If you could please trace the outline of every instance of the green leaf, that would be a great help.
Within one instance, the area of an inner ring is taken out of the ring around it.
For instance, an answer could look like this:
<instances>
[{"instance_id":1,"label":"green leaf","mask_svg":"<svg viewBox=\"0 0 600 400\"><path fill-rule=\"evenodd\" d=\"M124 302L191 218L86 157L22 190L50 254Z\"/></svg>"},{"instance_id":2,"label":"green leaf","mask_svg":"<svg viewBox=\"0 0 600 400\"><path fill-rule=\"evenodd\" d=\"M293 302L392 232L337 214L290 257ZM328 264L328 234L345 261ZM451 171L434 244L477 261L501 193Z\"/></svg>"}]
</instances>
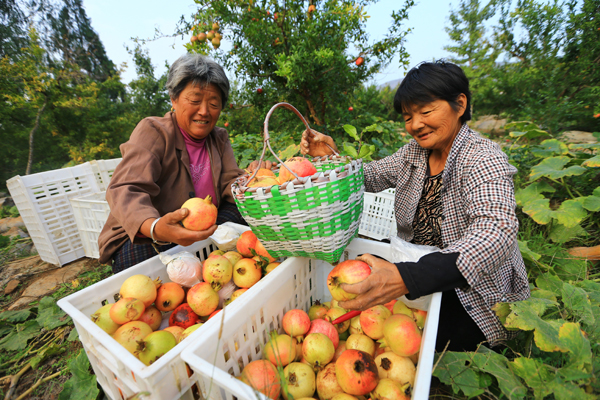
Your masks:
<instances>
[{"instance_id":1,"label":"green leaf","mask_svg":"<svg viewBox=\"0 0 600 400\"><path fill-rule=\"evenodd\" d=\"M586 216L587 218L587 213L580 202L576 200L565 200L560 206L557 210L552 213L552 217L557 219L559 223L563 225L568 228L572 228L579 224Z\"/></svg>"},{"instance_id":2,"label":"green leaf","mask_svg":"<svg viewBox=\"0 0 600 400\"><path fill-rule=\"evenodd\" d=\"M343 144L344 148L344 151L351 157L355 159L358 159L358 154L355 148L349 144L345 143Z\"/></svg>"},{"instance_id":3,"label":"green leaf","mask_svg":"<svg viewBox=\"0 0 600 400\"><path fill-rule=\"evenodd\" d=\"M586 209L590 211L595 212L600 211L600 193L599 195L593 194L593 195L585 197L582 202L582 206ZM596 188L594 192L595 193L600 188Z\"/></svg>"},{"instance_id":4,"label":"green leaf","mask_svg":"<svg viewBox=\"0 0 600 400\"><path fill-rule=\"evenodd\" d=\"M300 145L292 144L285 149L279 152L278 153L279 158L285 161L290 158L296 155L300 150Z\"/></svg>"},{"instance_id":5,"label":"green leaf","mask_svg":"<svg viewBox=\"0 0 600 400\"><path fill-rule=\"evenodd\" d=\"M79 339L78 332L76 329L72 329L70 332L68 337L67 338L68 341L76 341Z\"/></svg>"},{"instance_id":6,"label":"green leaf","mask_svg":"<svg viewBox=\"0 0 600 400\"><path fill-rule=\"evenodd\" d=\"M505 125L505 129L508 130L512 130L516 131L525 132L532 130L539 130L539 126L534 123L530 121L514 121Z\"/></svg>"},{"instance_id":7,"label":"green leaf","mask_svg":"<svg viewBox=\"0 0 600 400\"><path fill-rule=\"evenodd\" d=\"M562 290L563 282L561 279L554 275L547 273L540 275L536 278L536 284L538 288L551 292L555 295L558 296L562 294Z\"/></svg>"},{"instance_id":8,"label":"green leaf","mask_svg":"<svg viewBox=\"0 0 600 400\"><path fill-rule=\"evenodd\" d=\"M559 224L553 224L551 229L549 233L549 237L553 242L558 243L565 243L577 237L584 236L588 235L587 231L580 226L582 225L577 225L573 227L568 228L563 225Z\"/></svg>"},{"instance_id":9,"label":"green leaf","mask_svg":"<svg viewBox=\"0 0 600 400\"><path fill-rule=\"evenodd\" d=\"M364 145L362 146L361 146L359 154L358 153L358 158L365 158L372 154L370 146Z\"/></svg>"},{"instance_id":10,"label":"green leaf","mask_svg":"<svg viewBox=\"0 0 600 400\"><path fill-rule=\"evenodd\" d=\"M569 144L568 147L571 150L580 151L591 150L600 151L600 143L593 143L589 144Z\"/></svg>"},{"instance_id":11,"label":"green leaf","mask_svg":"<svg viewBox=\"0 0 600 400\"><path fill-rule=\"evenodd\" d=\"M518 243L519 249L523 257L523 258L528 259L532 261L536 261L540 259L541 255L534 252L528 248L528 242L526 241L520 241L519 239Z\"/></svg>"},{"instance_id":12,"label":"green leaf","mask_svg":"<svg viewBox=\"0 0 600 400\"><path fill-rule=\"evenodd\" d=\"M15 329L15 328L13 325L1 323L0 326L0 338L4 337L7 334Z\"/></svg>"},{"instance_id":13,"label":"green leaf","mask_svg":"<svg viewBox=\"0 0 600 400\"><path fill-rule=\"evenodd\" d=\"M566 308L579 317L579 319L588 325L592 325L596 322L592 310L592 306L585 290L582 289L565 282L562 289L562 300Z\"/></svg>"},{"instance_id":14,"label":"green leaf","mask_svg":"<svg viewBox=\"0 0 600 400\"><path fill-rule=\"evenodd\" d=\"M597 155L593 157L588 159L581 164L581 165L585 167L596 168L600 167L600 155Z\"/></svg>"},{"instance_id":15,"label":"green leaf","mask_svg":"<svg viewBox=\"0 0 600 400\"><path fill-rule=\"evenodd\" d=\"M452 387L454 393L457 394L462 390L465 395L469 397L477 396L484 393L484 389L479 386L480 382L479 375L466 364L471 364L470 353L445 352L439 361L436 368L433 372L433 375L440 379L441 382Z\"/></svg>"},{"instance_id":16,"label":"green leaf","mask_svg":"<svg viewBox=\"0 0 600 400\"><path fill-rule=\"evenodd\" d=\"M27 347L27 342L32 338L39 334L41 328L36 320L30 320L22 324L18 324L15 326L15 330L10 333L0 341L0 349L10 351L21 350Z\"/></svg>"},{"instance_id":17,"label":"green leaf","mask_svg":"<svg viewBox=\"0 0 600 400\"><path fill-rule=\"evenodd\" d=\"M549 208L549 199L540 199L531 201L523 206L523 212L530 216L533 220L539 224L544 225L548 223L552 220L553 215L553 211Z\"/></svg>"},{"instance_id":18,"label":"green leaf","mask_svg":"<svg viewBox=\"0 0 600 400\"><path fill-rule=\"evenodd\" d=\"M52 297L46 296L39 303L38 307L38 311L37 322L43 327L48 330L51 330L57 327L68 324L71 320L64 311L63 311L57 306L56 302Z\"/></svg>"},{"instance_id":19,"label":"green leaf","mask_svg":"<svg viewBox=\"0 0 600 400\"><path fill-rule=\"evenodd\" d=\"M73 376L64 384L63 389L58 398L60 400L84 400L97 398L99 391L97 387L96 376L89 373L90 363L85 353L82 349L74 360L69 363L69 368Z\"/></svg>"},{"instance_id":20,"label":"green leaf","mask_svg":"<svg viewBox=\"0 0 600 400\"><path fill-rule=\"evenodd\" d=\"M33 369L36 369L39 364L49 357L64 352L66 348L54 343L48 347L44 348L43 350L30 360L31 365Z\"/></svg>"},{"instance_id":21,"label":"green leaf","mask_svg":"<svg viewBox=\"0 0 600 400\"><path fill-rule=\"evenodd\" d=\"M532 146L531 150L534 155L538 157L549 157L555 155L564 155L569 153L568 145L555 139L549 139L542 142L542 143L536 146Z\"/></svg>"},{"instance_id":22,"label":"green leaf","mask_svg":"<svg viewBox=\"0 0 600 400\"><path fill-rule=\"evenodd\" d=\"M553 260L553 267L554 271L559 278L565 281L578 280L584 279L587 273L588 266L588 262L584 259L574 258L570 256L560 257L556 256Z\"/></svg>"},{"instance_id":23,"label":"green leaf","mask_svg":"<svg viewBox=\"0 0 600 400\"><path fill-rule=\"evenodd\" d=\"M30 309L24 309L26 310L12 311L7 311L0 314L0 321L4 321L12 323L21 322L27 320L31 314L31 313Z\"/></svg>"},{"instance_id":24,"label":"green leaf","mask_svg":"<svg viewBox=\"0 0 600 400\"><path fill-rule=\"evenodd\" d=\"M570 160L570 158L565 156L558 157L553 157L547 158L531 169L530 176L530 180L536 180L541 177L547 177L555 180L567 176L575 176L580 175L586 172L585 168L578 166L572 166L565 169L563 168Z\"/></svg>"},{"instance_id":25,"label":"green leaf","mask_svg":"<svg viewBox=\"0 0 600 400\"><path fill-rule=\"evenodd\" d=\"M584 337L580 329L579 324L571 322L567 322L561 326L559 332L559 336L564 347L568 352L569 361L568 365L572 367L581 368L587 368L591 369L592 361L592 354L589 340Z\"/></svg>"},{"instance_id":26,"label":"green leaf","mask_svg":"<svg viewBox=\"0 0 600 400\"><path fill-rule=\"evenodd\" d=\"M535 399L542 399L552 393L551 389L548 387L548 383L556 379L550 367L544 364L540 360L533 358L520 357L513 360L512 365L513 370L534 392Z\"/></svg>"},{"instance_id":27,"label":"green leaf","mask_svg":"<svg viewBox=\"0 0 600 400\"><path fill-rule=\"evenodd\" d=\"M531 290L531 297L536 298L546 299L551 301L553 302L557 302L557 298L555 294L553 292L537 288L535 288Z\"/></svg>"},{"instance_id":28,"label":"green leaf","mask_svg":"<svg viewBox=\"0 0 600 400\"><path fill-rule=\"evenodd\" d=\"M347 134L353 138L354 140L358 141L361 139L359 139L357 131L355 127L351 125L347 125L347 124L343 126L343 128Z\"/></svg>"},{"instance_id":29,"label":"green leaf","mask_svg":"<svg viewBox=\"0 0 600 400\"><path fill-rule=\"evenodd\" d=\"M515 375L510 369L508 359L504 356L493 351L489 350L488 351L473 353L473 364L482 371L490 374L494 376L502 393L511 399L523 399L527 393L526 389Z\"/></svg>"},{"instance_id":30,"label":"green leaf","mask_svg":"<svg viewBox=\"0 0 600 400\"><path fill-rule=\"evenodd\" d=\"M511 314L510 304L508 303L496 303L496 304L492 306L492 309L500 320L503 325L505 325L506 319L507 316Z\"/></svg>"},{"instance_id":31,"label":"green leaf","mask_svg":"<svg viewBox=\"0 0 600 400\"><path fill-rule=\"evenodd\" d=\"M555 190L550 184L545 181L537 181L524 188L517 190L515 194L515 198L518 206L522 206L527 203L535 200L544 199L542 193L547 192L553 193Z\"/></svg>"}]
</instances>

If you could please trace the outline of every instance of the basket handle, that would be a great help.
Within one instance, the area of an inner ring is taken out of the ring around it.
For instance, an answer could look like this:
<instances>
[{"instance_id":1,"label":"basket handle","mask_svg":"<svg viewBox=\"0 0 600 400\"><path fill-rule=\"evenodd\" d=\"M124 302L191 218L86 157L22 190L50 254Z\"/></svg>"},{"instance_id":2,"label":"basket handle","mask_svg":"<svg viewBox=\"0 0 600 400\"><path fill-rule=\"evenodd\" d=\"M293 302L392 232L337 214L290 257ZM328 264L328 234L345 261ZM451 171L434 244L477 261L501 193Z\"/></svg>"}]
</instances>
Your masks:
<instances>
[{"instance_id":1,"label":"basket handle","mask_svg":"<svg viewBox=\"0 0 600 400\"><path fill-rule=\"evenodd\" d=\"M285 102L281 102L276 104L270 109L265 118L264 125L264 138L263 149L259 161L259 167L263 160L268 145L270 151L280 164L286 168L293 175L299 180L299 176L284 164L284 163L277 155L273 150L270 145L270 138L269 134L268 127L269 120L275 109L282 107L286 108L290 110L296 114L301 120L304 124L308 132L312 133L312 131L305 119L297 109L290 104ZM248 180L249 183L256 175L258 171L258 167L253 173ZM334 153L336 156L340 156L332 147L326 144Z\"/></svg>"}]
</instances>

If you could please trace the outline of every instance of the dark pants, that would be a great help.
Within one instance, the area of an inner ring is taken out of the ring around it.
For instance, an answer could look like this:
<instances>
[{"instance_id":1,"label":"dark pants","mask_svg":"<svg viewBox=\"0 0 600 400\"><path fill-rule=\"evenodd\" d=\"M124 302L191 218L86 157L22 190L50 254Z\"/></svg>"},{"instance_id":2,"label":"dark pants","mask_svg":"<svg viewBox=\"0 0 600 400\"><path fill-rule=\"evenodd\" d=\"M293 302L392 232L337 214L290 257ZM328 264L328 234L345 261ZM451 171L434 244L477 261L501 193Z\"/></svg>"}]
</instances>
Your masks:
<instances>
[{"instance_id":1,"label":"dark pants","mask_svg":"<svg viewBox=\"0 0 600 400\"><path fill-rule=\"evenodd\" d=\"M441 305L436 343L436 352L442 352L449 340L450 342L446 351L455 351L459 352L466 351L475 351L480 343L485 342L486 338L478 326L466 311L460 302L455 290L443 291L442 296Z\"/></svg>"},{"instance_id":2,"label":"dark pants","mask_svg":"<svg viewBox=\"0 0 600 400\"><path fill-rule=\"evenodd\" d=\"M134 244L128 239L124 244L113 256L112 270L114 274L120 272L157 255L158 253L152 244ZM217 219L217 225L221 225L225 222L232 222L244 225L248 225L239 212L236 205L228 202L223 202L219 208ZM160 246L156 246L161 253L177 245L175 244Z\"/></svg>"}]
</instances>

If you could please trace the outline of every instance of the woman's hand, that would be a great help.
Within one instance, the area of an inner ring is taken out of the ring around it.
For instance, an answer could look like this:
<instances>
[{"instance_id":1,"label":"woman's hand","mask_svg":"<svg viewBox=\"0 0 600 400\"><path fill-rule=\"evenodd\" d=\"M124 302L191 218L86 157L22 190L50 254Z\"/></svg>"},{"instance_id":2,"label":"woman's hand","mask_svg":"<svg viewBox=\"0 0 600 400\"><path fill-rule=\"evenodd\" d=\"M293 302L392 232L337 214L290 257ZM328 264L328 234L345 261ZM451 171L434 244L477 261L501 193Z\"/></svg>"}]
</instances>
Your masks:
<instances>
[{"instance_id":1,"label":"woman's hand","mask_svg":"<svg viewBox=\"0 0 600 400\"><path fill-rule=\"evenodd\" d=\"M276 163L266 160L268 161L262 161L259 167L259 160L253 160L249 165L247 169L247 171L251 171L249 173L251 174L256 170L260 168L264 168L270 170L276 166Z\"/></svg>"},{"instance_id":2,"label":"woman's hand","mask_svg":"<svg viewBox=\"0 0 600 400\"><path fill-rule=\"evenodd\" d=\"M331 137L313 130L305 130L302 135L300 146L301 154L307 154L313 157L325 156L334 154L334 150L339 153L335 144Z\"/></svg>"},{"instance_id":3,"label":"woman's hand","mask_svg":"<svg viewBox=\"0 0 600 400\"><path fill-rule=\"evenodd\" d=\"M217 228L217 224L212 226L206 230L202 231L194 231L183 227L179 222L185 218L189 213L189 209L183 208L170 213L165 214L156 224L154 228L154 240L175 243L184 246L188 246L199 241L206 239L214 233ZM155 219L151 218L144 221L139 232L151 239L150 228Z\"/></svg>"},{"instance_id":4,"label":"woman's hand","mask_svg":"<svg viewBox=\"0 0 600 400\"><path fill-rule=\"evenodd\" d=\"M372 272L364 281L354 284L341 284L342 289L350 293L359 295L354 299L338 303L340 307L350 310L365 310L376 305L382 305L390 301L408 293L403 280L396 266L384 260L369 254L363 254L355 259L365 262L372 268Z\"/></svg>"}]
</instances>

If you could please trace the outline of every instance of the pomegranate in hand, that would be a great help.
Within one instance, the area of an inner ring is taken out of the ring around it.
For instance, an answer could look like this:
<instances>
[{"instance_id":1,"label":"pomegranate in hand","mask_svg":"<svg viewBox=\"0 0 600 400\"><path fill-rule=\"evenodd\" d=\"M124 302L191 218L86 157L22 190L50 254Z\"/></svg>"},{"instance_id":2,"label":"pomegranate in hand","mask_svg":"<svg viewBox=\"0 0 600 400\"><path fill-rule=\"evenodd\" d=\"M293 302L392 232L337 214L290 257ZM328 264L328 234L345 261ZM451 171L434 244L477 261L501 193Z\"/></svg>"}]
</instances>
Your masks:
<instances>
[{"instance_id":1,"label":"pomegranate in hand","mask_svg":"<svg viewBox=\"0 0 600 400\"><path fill-rule=\"evenodd\" d=\"M218 209L212 202L212 198L209 194L205 199L197 198L191 198L184 203L181 208L187 208L190 212L182 221L183 226L188 229L196 231L203 231L216 224Z\"/></svg>"}]
</instances>

